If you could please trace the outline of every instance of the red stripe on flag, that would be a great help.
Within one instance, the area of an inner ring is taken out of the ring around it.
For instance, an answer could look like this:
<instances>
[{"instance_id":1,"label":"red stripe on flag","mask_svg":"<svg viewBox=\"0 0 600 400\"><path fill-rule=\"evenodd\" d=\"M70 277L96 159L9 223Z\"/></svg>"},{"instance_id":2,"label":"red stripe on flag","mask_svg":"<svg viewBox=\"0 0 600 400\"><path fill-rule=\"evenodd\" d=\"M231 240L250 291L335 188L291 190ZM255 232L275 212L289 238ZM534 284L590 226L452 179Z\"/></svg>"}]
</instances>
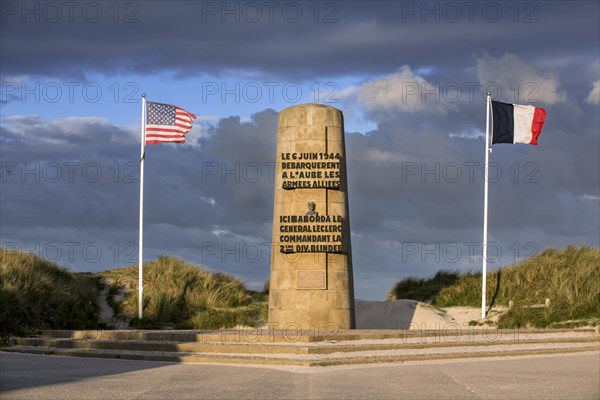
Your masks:
<instances>
[{"instance_id":1,"label":"red stripe on flag","mask_svg":"<svg viewBox=\"0 0 600 400\"><path fill-rule=\"evenodd\" d=\"M541 133L544 122L546 117L546 113L545 109L536 107L534 113L532 124L532 138L530 144L533 145L537 145L537 139Z\"/></svg>"},{"instance_id":2,"label":"red stripe on flag","mask_svg":"<svg viewBox=\"0 0 600 400\"><path fill-rule=\"evenodd\" d=\"M183 132L182 129L176 128L148 128L146 129L147 133L152 132L171 132L175 133L184 134L184 130Z\"/></svg>"},{"instance_id":3,"label":"red stripe on flag","mask_svg":"<svg viewBox=\"0 0 600 400\"><path fill-rule=\"evenodd\" d=\"M196 115L189 112L179 107L175 106L176 110L176 114L184 114L188 116L193 119L196 119Z\"/></svg>"},{"instance_id":4,"label":"red stripe on flag","mask_svg":"<svg viewBox=\"0 0 600 400\"><path fill-rule=\"evenodd\" d=\"M156 140L148 140L147 139L146 144L153 144L170 143L174 143L183 144L184 142L183 140L179 141L174 141Z\"/></svg>"},{"instance_id":5,"label":"red stripe on flag","mask_svg":"<svg viewBox=\"0 0 600 400\"><path fill-rule=\"evenodd\" d=\"M147 138L184 138L184 136L180 134L156 134L152 133L154 134L146 134Z\"/></svg>"}]
</instances>

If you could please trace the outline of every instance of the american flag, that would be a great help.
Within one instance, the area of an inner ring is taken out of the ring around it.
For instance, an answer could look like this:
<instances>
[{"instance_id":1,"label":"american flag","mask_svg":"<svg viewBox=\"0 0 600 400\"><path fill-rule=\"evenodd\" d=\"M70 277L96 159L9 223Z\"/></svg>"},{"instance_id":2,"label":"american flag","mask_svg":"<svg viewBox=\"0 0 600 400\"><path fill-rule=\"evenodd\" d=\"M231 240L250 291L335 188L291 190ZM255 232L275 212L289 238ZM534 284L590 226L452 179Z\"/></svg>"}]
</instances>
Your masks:
<instances>
[{"instance_id":1,"label":"american flag","mask_svg":"<svg viewBox=\"0 0 600 400\"><path fill-rule=\"evenodd\" d=\"M185 136L192 127L192 122L197 116L177 106L167 104L148 102L146 104L146 144L156 144L168 142L173 143L185 143Z\"/></svg>"}]
</instances>

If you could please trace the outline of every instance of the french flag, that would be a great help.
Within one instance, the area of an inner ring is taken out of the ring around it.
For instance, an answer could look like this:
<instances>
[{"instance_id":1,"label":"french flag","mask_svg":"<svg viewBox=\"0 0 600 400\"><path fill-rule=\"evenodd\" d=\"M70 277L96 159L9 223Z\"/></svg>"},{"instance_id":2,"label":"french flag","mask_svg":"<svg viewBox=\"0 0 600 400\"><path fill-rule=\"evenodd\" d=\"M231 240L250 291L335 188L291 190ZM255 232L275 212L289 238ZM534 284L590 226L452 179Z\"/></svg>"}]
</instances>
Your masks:
<instances>
[{"instance_id":1,"label":"french flag","mask_svg":"<svg viewBox=\"0 0 600 400\"><path fill-rule=\"evenodd\" d=\"M494 101L492 101L493 120L492 121L492 144L503 143L522 143L526 144L537 145L537 141L542 129L546 117L546 113L545 109L528 105L510 104Z\"/></svg>"}]
</instances>

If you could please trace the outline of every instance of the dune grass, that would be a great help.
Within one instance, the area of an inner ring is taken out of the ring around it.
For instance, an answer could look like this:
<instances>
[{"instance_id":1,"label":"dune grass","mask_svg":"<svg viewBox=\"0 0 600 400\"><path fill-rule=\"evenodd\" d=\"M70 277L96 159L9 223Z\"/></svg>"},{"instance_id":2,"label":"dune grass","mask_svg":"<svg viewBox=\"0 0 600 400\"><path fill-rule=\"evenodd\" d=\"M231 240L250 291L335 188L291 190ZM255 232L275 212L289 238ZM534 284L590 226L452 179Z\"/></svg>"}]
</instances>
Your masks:
<instances>
[{"instance_id":1,"label":"dune grass","mask_svg":"<svg viewBox=\"0 0 600 400\"><path fill-rule=\"evenodd\" d=\"M394 301L402 299L410 299L428 303L432 302L441 290L453 284L459 279L460 275L459 271L440 270L430 277L425 278L409 277L397 282L392 288L388 294L386 301Z\"/></svg>"},{"instance_id":2,"label":"dune grass","mask_svg":"<svg viewBox=\"0 0 600 400\"><path fill-rule=\"evenodd\" d=\"M257 326L266 321L268 304L267 294L247 290L243 283L233 276L221 273L213 273L175 257L163 256L144 265L144 319L137 320L137 266L125 267L96 274L71 272L35 255L0 248L0 332L2 336L31 334L42 329L91 329L106 328L98 319L98 306L95 299L99 296L102 279L109 282L109 303L119 313L132 319L132 327L145 328L209 329L231 328L238 325ZM511 300L515 305L499 318L498 324L500 328L542 327L569 327L600 324L600 248L570 246L559 250L551 248L518 264L487 274L488 304L507 306ZM460 274L455 271L440 271L429 278L408 278L394 285L388 296L389 300L408 298L428 302L440 307L457 306L480 306L481 286L481 273ZM551 300L549 307L531 308L532 305L542 304L547 297ZM125 292L124 298L119 297L120 292Z\"/></svg>"},{"instance_id":3,"label":"dune grass","mask_svg":"<svg viewBox=\"0 0 600 400\"><path fill-rule=\"evenodd\" d=\"M237 325L254 326L261 324L266 318L267 303L265 295L247 290L243 283L233 276L222 273L213 273L178 258L167 256L160 256L157 260L144 264L144 317L141 321L136 318L138 311L138 270L136 265L102 272L99 275L108 280L111 286L108 294L116 294L123 287L127 294L121 303L113 296L109 303L121 314L132 318L132 325L144 328L209 329L230 328Z\"/></svg>"},{"instance_id":4,"label":"dune grass","mask_svg":"<svg viewBox=\"0 0 600 400\"><path fill-rule=\"evenodd\" d=\"M600 249L586 246L569 246L562 249L549 248L539 254L506 268L488 273L487 280L487 293L488 305L500 306L508 306L511 300L514 304L513 308L501 316L498 322L500 328L540 327L567 327L591 325L598 325L600 321ZM452 284L440 290L433 300L433 304L440 307L459 306L481 307L481 273L468 273L462 275ZM414 285L412 277L407 284L397 283L393 288L407 286L413 290L420 286L427 287L434 286L431 279ZM543 304L546 298L550 299L550 306L537 308L530 306Z\"/></svg>"},{"instance_id":5,"label":"dune grass","mask_svg":"<svg viewBox=\"0 0 600 400\"><path fill-rule=\"evenodd\" d=\"M97 301L105 282L109 283L107 298L109 304L118 314L130 318L132 327L143 328L208 329L231 328L239 325L250 326L260 325L266 321L268 304L266 294L247 290L243 283L233 276L221 273L213 273L178 258L163 256L144 265L144 319L137 320L138 295L137 286L138 273L137 265L96 273L74 273L38 256L22 252L0 249L0 335L4 337L12 335L30 335L45 329L105 329L110 328L99 321L99 309Z\"/></svg>"},{"instance_id":6,"label":"dune grass","mask_svg":"<svg viewBox=\"0 0 600 400\"><path fill-rule=\"evenodd\" d=\"M43 329L95 329L104 327L98 321L98 308L95 299L99 292L98 280L92 274L75 274L55 264L35 255L0 248L0 332L1 336L31 334Z\"/></svg>"}]
</instances>

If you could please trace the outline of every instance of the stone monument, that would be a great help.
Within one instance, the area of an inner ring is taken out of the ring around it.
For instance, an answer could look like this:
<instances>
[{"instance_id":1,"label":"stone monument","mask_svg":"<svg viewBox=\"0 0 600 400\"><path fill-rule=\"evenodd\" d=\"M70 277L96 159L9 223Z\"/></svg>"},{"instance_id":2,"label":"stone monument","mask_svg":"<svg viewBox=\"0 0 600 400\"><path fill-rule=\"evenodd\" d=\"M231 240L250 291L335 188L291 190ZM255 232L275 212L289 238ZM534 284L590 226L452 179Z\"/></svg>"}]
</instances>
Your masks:
<instances>
[{"instance_id":1,"label":"stone monument","mask_svg":"<svg viewBox=\"0 0 600 400\"><path fill-rule=\"evenodd\" d=\"M274 329L350 329L355 328L353 279L347 189L343 116L340 110L320 104L302 104L287 108L279 113L273 225L273 248L271 260L269 307L269 322Z\"/></svg>"}]
</instances>

